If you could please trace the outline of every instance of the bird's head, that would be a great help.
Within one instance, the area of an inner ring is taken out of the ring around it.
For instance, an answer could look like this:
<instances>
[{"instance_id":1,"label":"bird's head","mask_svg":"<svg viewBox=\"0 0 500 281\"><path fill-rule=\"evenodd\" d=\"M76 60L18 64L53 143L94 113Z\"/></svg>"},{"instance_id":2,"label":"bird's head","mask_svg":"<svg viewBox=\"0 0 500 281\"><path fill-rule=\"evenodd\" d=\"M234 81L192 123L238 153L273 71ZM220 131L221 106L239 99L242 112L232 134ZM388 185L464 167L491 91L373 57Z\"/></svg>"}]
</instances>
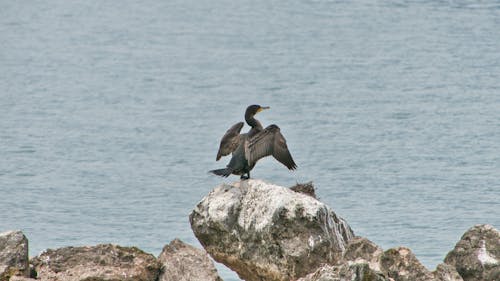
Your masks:
<instances>
[{"instance_id":1,"label":"bird's head","mask_svg":"<svg viewBox=\"0 0 500 281\"><path fill-rule=\"evenodd\" d=\"M271 108L267 106L253 105L251 105L247 107L245 114L245 116L253 116L259 112L266 109L267 109Z\"/></svg>"}]
</instances>

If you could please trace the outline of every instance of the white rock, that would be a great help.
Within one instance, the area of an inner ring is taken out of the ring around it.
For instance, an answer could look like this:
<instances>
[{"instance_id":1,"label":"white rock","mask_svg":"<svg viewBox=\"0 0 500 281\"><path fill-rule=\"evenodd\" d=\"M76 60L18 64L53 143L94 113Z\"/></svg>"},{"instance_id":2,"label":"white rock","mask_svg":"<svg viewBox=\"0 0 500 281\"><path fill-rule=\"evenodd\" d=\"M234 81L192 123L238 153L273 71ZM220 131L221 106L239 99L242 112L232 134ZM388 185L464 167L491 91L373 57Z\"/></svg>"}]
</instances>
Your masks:
<instances>
[{"instance_id":1,"label":"white rock","mask_svg":"<svg viewBox=\"0 0 500 281\"><path fill-rule=\"evenodd\" d=\"M322 263L333 263L339 260L349 240L353 237L353 233L347 223L323 203L310 196L292 191L288 188L266 183L260 180L246 180L229 185L223 184L211 191L196 207L190 215L191 226L196 236L207 251L215 260L223 263L234 270L245 280L288 280L302 276L313 271Z\"/></svg>"}]
</instances>

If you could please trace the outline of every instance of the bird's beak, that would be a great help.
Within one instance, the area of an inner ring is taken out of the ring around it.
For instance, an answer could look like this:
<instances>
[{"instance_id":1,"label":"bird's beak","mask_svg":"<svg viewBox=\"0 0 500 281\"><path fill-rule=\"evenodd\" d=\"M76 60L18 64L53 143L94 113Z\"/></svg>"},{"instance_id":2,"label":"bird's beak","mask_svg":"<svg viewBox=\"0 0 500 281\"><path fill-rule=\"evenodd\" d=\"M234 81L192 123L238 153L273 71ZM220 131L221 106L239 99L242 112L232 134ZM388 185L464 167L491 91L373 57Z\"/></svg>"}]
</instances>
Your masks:
<instances>
[{"instance_id":1,"label":"bird's beak","mask_svg":"<svg viewBox=\"0 0 500 281\"><path fill-rule=\"evenodd\" d=\"M264 107L260 107L257 112L260 112L267 109L271 109L270 108L269 106L262 106Z\"/></svg>"}]
</instances>

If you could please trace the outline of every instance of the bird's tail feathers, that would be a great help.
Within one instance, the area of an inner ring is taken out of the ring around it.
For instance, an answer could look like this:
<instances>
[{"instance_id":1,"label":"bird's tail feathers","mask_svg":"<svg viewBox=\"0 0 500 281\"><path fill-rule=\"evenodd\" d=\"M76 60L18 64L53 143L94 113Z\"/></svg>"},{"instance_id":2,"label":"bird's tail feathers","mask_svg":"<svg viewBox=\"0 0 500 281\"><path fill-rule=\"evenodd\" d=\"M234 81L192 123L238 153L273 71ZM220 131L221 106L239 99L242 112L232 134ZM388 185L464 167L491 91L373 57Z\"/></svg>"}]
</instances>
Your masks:
<instances>
[{"instance_id":1,"label":"bird's tail feathers","mask_svg":"<svg viewBox=\"0 0 500 281\"><path fill-rule=\"evenodd\" d=\"M233 170L231 168L227 168L226 166L226 168L214 170L209 171L209 172L219 176L226 177L227 177L231 174Z\"/></svg>"}]
</instances>

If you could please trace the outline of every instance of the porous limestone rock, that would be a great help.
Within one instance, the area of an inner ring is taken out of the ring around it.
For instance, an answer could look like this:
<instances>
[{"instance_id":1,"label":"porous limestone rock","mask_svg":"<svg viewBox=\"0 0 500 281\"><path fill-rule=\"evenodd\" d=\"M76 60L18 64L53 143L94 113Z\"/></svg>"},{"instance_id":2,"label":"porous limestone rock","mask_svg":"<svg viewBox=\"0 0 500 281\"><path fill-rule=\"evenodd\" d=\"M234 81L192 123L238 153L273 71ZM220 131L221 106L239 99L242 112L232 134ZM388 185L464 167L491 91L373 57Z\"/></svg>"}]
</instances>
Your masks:
<instances>
[{"instance_id":1,"label":"porous limestone rock","mask_svg":"<svg viewBox=\"0 0 500 281\"><path fill-rule=\"evenodd\" d=\"M451 265L456 268L458 272L462 277L464 281L483 281L500 280L500 232L491 225L476 225L465 232L453 250L448 253L445 259L445 263Z\"/></svg>"},{"instance_id":2,"label":"porous limestone rock","mask_svg":"<svg viewBox=\"0 0 500 281\"><path fill-rule=\"evenodd\" d=\"M380 263L381 269L384 275L397 281L431 281L435 279L432 273L420 263L411 250L405 247L399 247L395 248L391 248L383 253L380 258Z\"/></svg>"},{"instance_id":3,"label":"porous limestone rock","mask_svg":"<svg viewBox=\"0 0 500 281\"><path fill-rule=\"evenodd\" d=\"M44 281L90 281L153 281L157 280L160 271L161 265L154 256L134 247L124 247L108 244L103 245L79 247L67 247L54 250L49 249L33 259L32 262L38 274L38 279Z\"/></svg>"},{"instance_id":4,"label":"porous limestone rock","mask_svg":"<svg viewBox=\"0 0 500 281\"><path fill-rule=\"evenodd\" d=\"M323 203L310 196L298 193L287 188L266 183L260 180L246 180L229 185L222 184L209 193L195 208L190 215L191 226L195 235L206 250L216 261L221 262L238 273L241 278L248 281L259 280L290 280L300 278L314 271L322 264L334 264L339 261L348 242L354 235L348 224Z\"/></svg>"},{"instance_id":5,"label":"porous limestone rock","mask_svg":"<svg viewBox=\"0 0 500 281\"><path fill-rule=\"evenodd\" d=\"M28 250L28 241L25 235L20 231L10 231L6 232L0 233L0 281L8 280L12 276L21 276L28 277L30 276Z\"/></svg>"},{"instance_id":6,"label":"porous limestone rock","mask_svg":"<svg viewBox=\"0 0 500 281\"><path fill-rule=\"evenodd\" d=\"M383 249L366 238L360 237L356 237L350 241L347 246L343 256L342 262L368 263L371 269L375 271L380 272L380 258L383 253Z\"/></svg>"},{"instance_id":7,"label":"porous limestone rock","mask_svg":"<svg viewBox=\"0 0 500 281\"><path fill-rule=\"evenodd\" d=\"M296 281L390 281L389 279L385 278L382 274L371 269L367 263L350 263L337 266L327 265L320 267L317 271L299 279Z\"/></svg>"},{"instance_id":8,"label":"porous limestone rock","mask_svg":"<svg viewBox=\"0 0 500 281\"><path fill-rule=\"evenodd\" d=\"M161 273L159 277L159 281L222 281L218 274L214 265L204 250L196 248L185 243L178 239L174 239L171 243L165 246L158 259L163 265Z\"/></svg>"},{"instance_id":9,"label":"porous limestone rock","mask_svg":"<svg viewBox=\"0 0 500 281\"><path fill-rule=\"evenodd\" d=\"M436 269L433 273L434 276L437 281L463 281L462 277L459 274L454 267L443 263L438 265Z\"/></svg>"}]
</instances>

